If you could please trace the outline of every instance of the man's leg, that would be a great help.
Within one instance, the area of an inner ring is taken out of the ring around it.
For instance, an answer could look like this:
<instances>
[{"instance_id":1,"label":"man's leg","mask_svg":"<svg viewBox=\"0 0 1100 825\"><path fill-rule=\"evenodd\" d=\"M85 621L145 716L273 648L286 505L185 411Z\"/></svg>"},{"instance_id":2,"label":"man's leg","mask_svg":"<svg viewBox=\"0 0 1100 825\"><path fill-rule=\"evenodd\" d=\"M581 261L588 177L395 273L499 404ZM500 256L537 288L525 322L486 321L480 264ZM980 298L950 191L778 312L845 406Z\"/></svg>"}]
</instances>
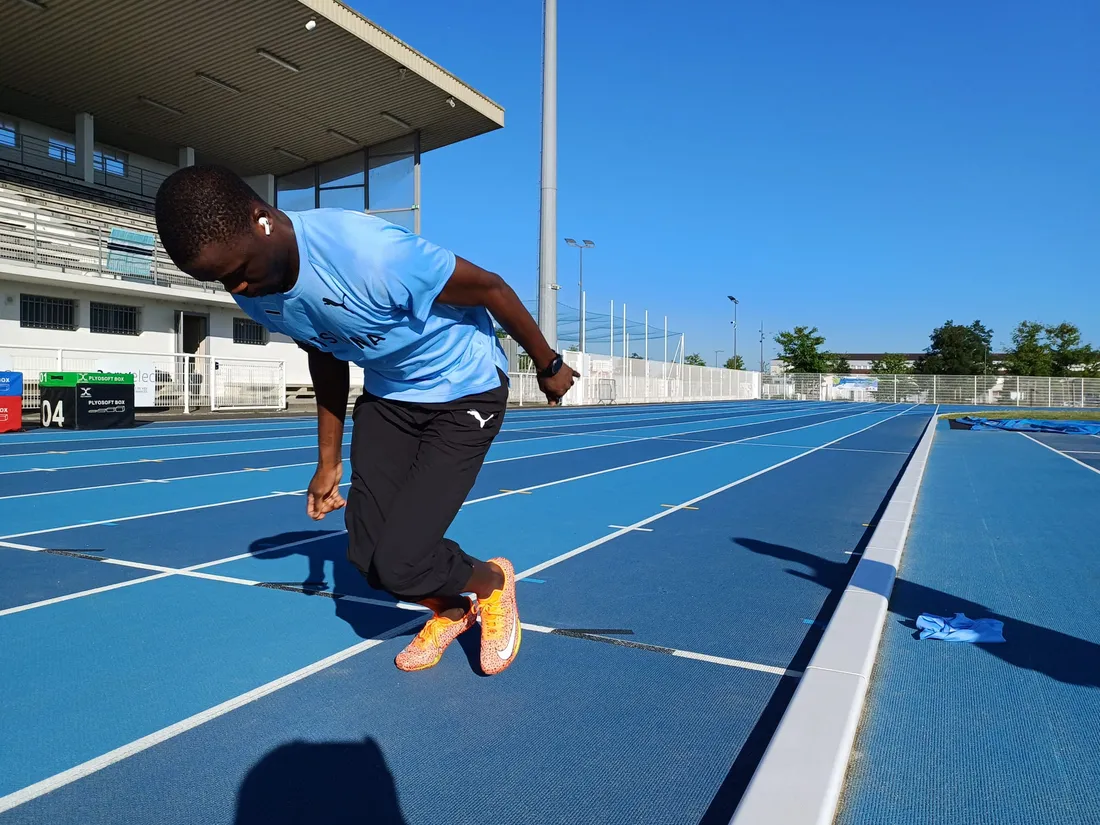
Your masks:
<instances>
[{"instance_id":1,"label":"man's leg","mask_svg":"<svg viewBox=\"0 0 1100 825\"><path fill-rule=\"evenodd\" d=\"M410 408L365 395L354 407L351 452L352 477L345 513L345 522L349 535L348 560L360 570L373 589L388 590L379 579L374 563L375 548L387 522L388 512L403 485L410 476L420 447L422 423ZM426 605L439 611L469 605L468 600L450 600L442 599Z\"/></svg>"},{"instance_id":2,"label":"man's leg","mask_svg":"<svg viewBox=\"0 0 1100 825\"><path fill-rule=\"evenodd\" d=\"M465 606L454 601L466 593L476 593L480 602L484 641L495 645L494 634L503 633L505 638L498 646L506 655L482 662L488 672L498 672L510 663L518 646L518 615L515 609L514 578L510 563L503 559L479 561L444 536L478 476L489 446L499 431L506 407L508 389L505 384L495 391L415 412L426 416L419 447L413 467L388 508L385 523L373 547L373 570L383 588L402 599L434 605L445 618L462 616Z\"/></svg>"}]
</instances>

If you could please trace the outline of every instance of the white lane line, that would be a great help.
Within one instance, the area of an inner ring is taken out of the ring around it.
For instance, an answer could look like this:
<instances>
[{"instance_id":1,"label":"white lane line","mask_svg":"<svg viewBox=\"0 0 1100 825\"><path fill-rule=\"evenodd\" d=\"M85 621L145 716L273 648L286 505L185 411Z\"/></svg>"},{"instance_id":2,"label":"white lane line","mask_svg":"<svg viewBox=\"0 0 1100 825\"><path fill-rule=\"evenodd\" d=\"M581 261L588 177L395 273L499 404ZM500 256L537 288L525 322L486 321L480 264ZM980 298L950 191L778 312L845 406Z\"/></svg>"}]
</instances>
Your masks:
<instances>
[{"instance_id":1,"label":"white lane line","mask_svg":"<svg viewBox=\"0 0 1100 825\"><path fill-rule=\"evenodd\" d=\"M199 572L197 568L210 566L207 564L178 568L109 557L96 556L88 558L89 554L82 554L85 560L102 563L107 565L155 572L159 575L144 577L59 597L0 610L0 617L76 598L171 576L179 576L242 586L289 590L310 595L318 595L358 603L390 608L424 611L428 609L420 605L402 602L397 603L365 597L343 594L333 594L328 591L274 584L257 580ZM0 548L6 548L51 555L55 552L45 548L0 541ZM64 558L69 553L57 553ZM283 548L271 548L265 552ZM251 555L261 555L262 551Z\"/></svg>"},{"instance_id":2,"label":"white lane line","mask_svg":"<svg viewBox=\"0 0 1100 825\"><path fill-rule=\"evenodd\" d=\"M574 549L516 574L517 580L536 574L563 561L602 545L636 528L646 526L668 516L686 506L691 506L749 481L848 438L871 429L908 412L905 410L896 414L849 434L791 457L682 503L673 509L667 509L632 524L627 527Z\"/></svg>"},{"instance_id":3,"label":"white lane line","mask_svg":"<svg viewBox=\"0 0 1100 825\"><path fill-rule=\"evenodd\" d=\"M897 455L907 456L909 453L902 451L882 450L878 450L855 448L828 448L829 451L838 452L867 453L874 454ZM809 445L770 444L758 444L753 446L768 447L779 447L791 449L802 449Z\"/></svg>"},{"instance_id":4,"label":"white lane line","mask_svg":"<svg viewBox=\"0 0 1100 825\"><path fill-rule=\"evenodd\" d=\"M175 574L165 573L141 577L72 593L39 601L16 606L0 610L0 617L6 616L30 610L53 605L106 592L138 584L165 578Z\"/></svg>"},{"instance_id":5,"label":"white lane line","mask_svg":"<svg viewBox=\"0 0 1100 825\"><path fill-rule=\"evenodd\" d=\"M105 452L112 453L127 450L146 450L186 446L191 446L194 442L183 442L173 444L135 445L106 447L93 447L86 449L71 450L61 454L72 454L99 452ZM225 439L214 441L205 441L199 443L212 445L225 444L237 444L261 441L271 441L295 439L313 439L312 443L306 443L304 447L315 446L316 438L314 434L295 436L281 436L266 438L259 438ZM0 459L17 459L57 453L44 453L40 451L32 451L23 453L0 454ZM246 452L266 452L272 450L250 450ZM197 457L208 457L204 455Z\"/></svg>"},{"instance_id":6,"label":"white lane line","mask_svg":"<svg viewBox=\"0 0 1100 825\"><path fill-rule=\"evenodd\" d=\"M233 500L215 502L205 504L122 517L116 517L18 533L0 537L0 539L9 539L55 532L60 532L75 529L136 520L160 516L200 510L285 496L285 493L272 493Z\"/></svg>"},{"instance_id":7,"label":"white lane line","mask_svg":"<svg viewBox=\"0 0 1100 825\"><path fill-rule=\"evenodd\" d=\"M237 468L231 470L155 479L147 478L131 481L81 487L39 491L35 492L0 496L0 501L89 491L124 487L152 483L168 483L203 478L208 478L256 471L256 468ZM316 465L316 461L276 465L263 469L269 470L290 468Z\"/></svg>"},{"instance_id":8,"label":"white lane line","mask_svg":"<svg viewBox=\"0 0 1100 825\"><path fill-rule=\"evenodd\" d=\"M643 643L617 637L604 636L598 633L573 632L563 629L529 624L521 622L523 629L539 633L600 642L631 649L657 653L735 668L768 673L780 676L801 676L803 672L775 666L667 647L655 644Z\"/></svg>"},{"instance_id":9,"label":"white lane line","mask_svg":"<svg viewBox=\"0 0 1100 825\"><path fill-rule=\"evenodd\" d=\"M808 425L749 437L738 441L716 442L702 448L676 453L637 463L624 465L531 487L518 489L468 501L465 504L476 503L509 495L526 494L540 488L653 462L704 451L757 438L794 431L842 420L848 418L882 412L881 407L851 415L838 417ZM8 539L99 525L116 521L128 521L195 510L265 499L281 495L302 495L306 490L288 491L183 508L82 523L5 535L1 539ZM491 460L484 463L493 464L614 445L587 445L559 451ZM713 429L732 429L815 415L816 412L798 415ZM667 436L649 436L630 440L615 442L615 444L635 443L640 441L659 440ZM241 470L236 470L195 476L179 477L175 480L213 475L232 474ZM58 492L73 492L83 489L101 489L117 485L101 485L96 488L75 488L69 491L53 491ZM47 492L24 494L4 498L45 495ZM125 486L135 482L123 482L116 486ZM340 486L349 486L347 481Z\"/></svg>"},{"instance_id":10,"label":"white lane line","mask_svg":"<svg viewBox=\"0 0 1100 825\"><path fill-rule=\"evenodd\" d=\"M176 723L74 767L0 798L0 813L8 810L94 773L217 718L339 663L397 636L422 622L422 618L418 617L389 631L357 644Z\"/></svg>"},{"instance_id":11,"label":"white lane line","mask_svg":"<svg viewBox=\"0 0 1100 825\"><path fill-rule=\"evenodd\" d=\"M607 527L618 530L629 530L643 532L655 532L652 528L637 527L633 527L621 525L612 524Z\"/></svg>"},{"instance_id":12,"label":"white lane line","mask_svg":"<svg viewBox=\"0 0 1100 825\"><path fill-rule=\"evenodd\" d=\"M1018 434L1038 445L1047 449L1064 458L1094 473L1100 474L1100 469L1096 468L1077 459L1072 456L1067 454L1036 439L1026 433L1020 432Z\"/></svg>"},{"instance_id":13,"label":"white lane line","mask_svg":"<svg viewBox=\"0 0 1100 825\"><path fill-rule=\"evenodd\" d=\"M391 609L425 612L429 609L419 604L334 593L320 589L312 589L294 585L282 585L242 578L200 573L194 568L175 568L104 557L96 557L96 561L111 565L157 571L158 575L116 584L56 599L47 600L0 611L0 617L83 595L109 590L128 585L176 575L236 585L289 591L304 595L328 597L336 601L344 601ZM784 668L688 651L629 642L625 646L658 651L682 657L733 667L781 675L800 675L800 672L790 671ZM4 542L0 542L0 546L32 552L49 553L47 549ZM523 628L534 632L556 634L556 628L521 622ZM650 528L626 528L619 529L653 532Z\"/></svg>"},{"instance_id":14,"label":"white lane line","mask_svg":"<svg viewBox=\"0 0 1100 825\"><path fill-rule=\"evenodd\" d=\"M231 439L225 440L269 440L273 438L302 437L290 434L301 431L308 436L316 427L294 427L246 430L240 431L233 428L225 428L201 432L155 433L132 433L124 435L113 434L97 438L78 438L58 440L43 440L36 442L34 446L52 447L58 444L85 444L89 449L71 449L63 451L49 450L48 452L66 454L64 453L86 452L92 449L128 449L132 447L91 447L99 441L134 441L153 438L174 438L186 443L190 437L208 435L249 435L253 433L276 433L281 434L253 438ZM1 457L11 457L17 455L37 454L43 451L33 451L28 453L7 454ZM173 446L169 443L162 445L135 445L131 448L144 448L148 446ZM219 443L216 439L208 443Z\"/></svg>"},{"instance_id":15,"label":"white lane line","mask_svg":"<svg viewBox=\"0 0 1100 825\"><path fill-rule=\"evenodd\" d=\"M91 463L65 466L54 468L29 468L21 470L0 471L0 475L19 474L27 472L52 472L92 468L120 466L139 463L159 463L175 461L195 460L196 461L227 456L244 455L253 455L274 452L282 452L296 450L316 450L316 439L312 444L256 450L241 450L216 453L206 453L195 455L173 456L152 459L148 458L142 458L125 461ZM350 433L344 439L342 443L345 447L350 444ZM164 445L169 447L182 445ZM104 452L112 452L109 448Z\"/></svg>"},{"instance_id":16,"label":"white lane line","mask_svg":"<svg viewBox=\"0 0 1100 825\"><path fill-rule=\"evenodd\" d=\"M798 677L802 676L802 671L739 660L682 650L674 649L671 654L678 657L692 659L730 667L767 673L780 676L789 676Z\"/></svg>"}]
</instances>

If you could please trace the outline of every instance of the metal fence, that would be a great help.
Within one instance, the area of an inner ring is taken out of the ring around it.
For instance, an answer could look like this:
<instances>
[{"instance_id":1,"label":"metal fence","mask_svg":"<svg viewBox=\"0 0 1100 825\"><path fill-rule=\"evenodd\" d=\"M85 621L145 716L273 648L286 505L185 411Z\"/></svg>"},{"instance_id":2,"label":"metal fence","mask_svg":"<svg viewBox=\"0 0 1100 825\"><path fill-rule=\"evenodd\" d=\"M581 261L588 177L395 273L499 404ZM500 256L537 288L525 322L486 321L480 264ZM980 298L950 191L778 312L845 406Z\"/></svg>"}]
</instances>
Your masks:
<instances>
[{"instance_id":1,"label":"metal fence","mask_svg":"<svg viewBox=\"0 0 1100 825\"><path fill-rule=\"evenodd\" d=\"M1100 378L1056 377L1034 377L1003 375L978 375L972 376L904 374L886 375L773 374L764 376L761 397L767 399L908 403L1032 407L1100 407Z\"/></svg>"},{"instance_id":2,"label":"metal fence","mask_svg":"<svg viewBox=\"0 0 1100 825\"><path fill-rule=\"evenodd\" d=\"M629 404L751 399L760 397L760 373L740 371L631 358L566 352L565 361L582 375L563 401L565 405ZM511 372L510 402L521 404L546 404L546 399L539 389L535 375L528 371Z\"/></svg>"},{"instance_id":3,"label":"metal fence","mask_svg":"<svg viewBox=\"0 0 1100 825\"><path fill-rule=\"evenodd\" d=\"M186 413L202 410L286 409L285 363L281 361L228 358L178 353L155 353L0 345L0 369L21 372L24 377L23 408L37 409L39 402L39 373L52 371L99 372L129 372L135 376L135 403L138 409L180 409Z\"/></svg>"}]
</instances>

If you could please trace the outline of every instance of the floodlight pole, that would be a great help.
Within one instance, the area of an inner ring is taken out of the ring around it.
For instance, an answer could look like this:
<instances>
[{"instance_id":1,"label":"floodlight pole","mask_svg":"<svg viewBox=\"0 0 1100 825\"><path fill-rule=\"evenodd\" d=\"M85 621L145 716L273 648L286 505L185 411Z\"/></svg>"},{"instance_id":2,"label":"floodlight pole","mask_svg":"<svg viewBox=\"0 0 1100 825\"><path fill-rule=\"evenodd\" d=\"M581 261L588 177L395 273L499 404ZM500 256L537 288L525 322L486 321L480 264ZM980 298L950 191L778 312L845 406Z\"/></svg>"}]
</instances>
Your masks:
<instances>
[{"instance_id":1,"label":"floodlight pole","mask_svg":"<svg viewBox=\"0 0 1100 825\"><path fill-rule=\"evenodd\" d=\"M574 238L565 238L565 242L570 246L577 248L579 253L579 293L582 297L582 305L584 296L583 279L583 253L585 249L590 249L595 247L595 243L590 240L583 240L578 243ZM584 328L583 318L582 317L580 346L582 351L585 351Z\"/></svg>"},{"instance_id":2,"label":"floodlight pole","mask_svg":"<svg viewBox=\"0 0 1100 825\"><path fill-rule=\"evenodd\" d=\"M557 0L544 0L543 83L541 194L540 209L540 236L538 314L539 327L551 348L557 350L557 297L554 289L556 285L557 203Z\"/></svg>"},{"instance_id":3,"label":"floodlight pole","mask_svg":"<svg viewBox=\"0 0 1100 825\"><path fill-rule=\"evenodd\" d=\"M739 302L737 298L729 294L728 298L733 304L733 356L735 363L737 358L737 309Z\"/></svg>"}]
</instances>

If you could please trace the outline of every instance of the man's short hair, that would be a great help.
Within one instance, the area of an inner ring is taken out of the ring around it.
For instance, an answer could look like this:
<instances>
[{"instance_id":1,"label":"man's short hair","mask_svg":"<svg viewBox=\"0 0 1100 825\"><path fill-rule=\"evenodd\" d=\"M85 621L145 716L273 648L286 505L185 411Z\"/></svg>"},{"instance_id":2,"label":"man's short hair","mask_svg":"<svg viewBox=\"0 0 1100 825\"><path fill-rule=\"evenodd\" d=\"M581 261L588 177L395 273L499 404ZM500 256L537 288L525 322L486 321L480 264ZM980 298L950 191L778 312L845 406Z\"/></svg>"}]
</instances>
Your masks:
<instances>
[{"instance_id":1,"label":"man's short hair","mask_svg":"<svg viewBox=\"0 0 1100 825\"><path fill-rule=\"evenodd\" d=\"M176 265L182 267L192 263L206 245L213 243L228 243L251 229L251 212L253 205L263 200L238 175L223 167L211 165L182 167L164 180L156 194L155 217L163 247Z\"/></svg>"}]
</instances>

